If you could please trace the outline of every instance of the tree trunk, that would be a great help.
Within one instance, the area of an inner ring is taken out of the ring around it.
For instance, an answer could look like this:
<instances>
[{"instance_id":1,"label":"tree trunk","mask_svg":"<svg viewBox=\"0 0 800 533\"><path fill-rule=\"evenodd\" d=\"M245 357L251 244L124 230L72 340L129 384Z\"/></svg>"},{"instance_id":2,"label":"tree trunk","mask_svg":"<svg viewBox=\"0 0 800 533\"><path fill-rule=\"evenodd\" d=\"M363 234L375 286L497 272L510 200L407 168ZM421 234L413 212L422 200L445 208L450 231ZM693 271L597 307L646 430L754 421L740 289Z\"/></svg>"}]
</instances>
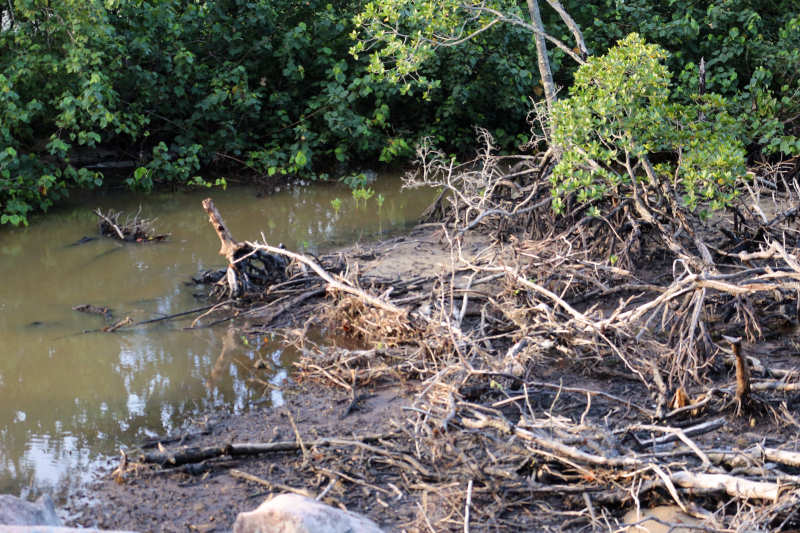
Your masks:
<instances>
[{"instance_id":1,"label":"tree trunk","mask_svg":"<svg viewBox=\"0 0 800 533\"><path fill-rule=\"evenodd\" d=\"M527 4L533 25L538 30L534 35L537 51L538 66L548 110L550 114L552 111L552 107L556 97L555 92L555 87L550 66L544 34L544 29L538 4L538 0L527 0Z\"/></svg>"}]
</instances>

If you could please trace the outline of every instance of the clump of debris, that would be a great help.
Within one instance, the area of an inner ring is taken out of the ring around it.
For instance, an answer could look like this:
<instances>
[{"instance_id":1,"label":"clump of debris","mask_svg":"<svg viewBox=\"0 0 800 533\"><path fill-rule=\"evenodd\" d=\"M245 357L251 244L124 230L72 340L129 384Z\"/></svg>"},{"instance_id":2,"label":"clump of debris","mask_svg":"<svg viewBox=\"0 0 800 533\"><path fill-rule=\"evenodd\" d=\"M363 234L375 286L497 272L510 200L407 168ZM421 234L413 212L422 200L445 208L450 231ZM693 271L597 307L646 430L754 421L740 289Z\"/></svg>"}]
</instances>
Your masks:
<instances>
[{"instance_id":1,"label":"clump of debris","mask_svg":"<svg viewBox=\"0 0 800 533\"><path fill-rule=\"evenodd\" d=\"M104 236L127 242L134 242L141 243L145 242L162 241L168 238L170 234L160 234L155 231L154 226L155 219L151 219L141 218L141 206L134 216L126 215L121 211L108 210L105 214L98 208L93 212L98 218L98 226L100 233Z\"/></svg>"}]
</instances>

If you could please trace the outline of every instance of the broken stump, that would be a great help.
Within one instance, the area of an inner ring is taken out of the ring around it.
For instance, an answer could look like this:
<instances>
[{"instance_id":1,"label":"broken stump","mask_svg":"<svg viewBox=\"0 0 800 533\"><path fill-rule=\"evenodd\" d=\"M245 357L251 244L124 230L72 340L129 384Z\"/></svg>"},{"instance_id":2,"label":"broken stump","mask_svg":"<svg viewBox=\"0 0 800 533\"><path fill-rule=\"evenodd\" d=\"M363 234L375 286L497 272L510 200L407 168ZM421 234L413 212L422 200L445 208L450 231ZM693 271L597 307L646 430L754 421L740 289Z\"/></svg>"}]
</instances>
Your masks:
<instances>
[{"instance_id":1,"label":"broken stump","mask_svg":"<svg viewBox=\"0 0 800 533\"><path fill-rule=\"evenodd\" d=\"M216 282L218 296L240 298L259 297L270 285L286 280L286 268L288 263L285 257L255 249L249 243L237 241L232 235L212 199L208 198L202 201L202 205L209 217L209 221L220 239L221 246L218 253L228 260L228 267ZM205 273L204 278L208 279L212 277Z\"/></svg>"}]
</instances>

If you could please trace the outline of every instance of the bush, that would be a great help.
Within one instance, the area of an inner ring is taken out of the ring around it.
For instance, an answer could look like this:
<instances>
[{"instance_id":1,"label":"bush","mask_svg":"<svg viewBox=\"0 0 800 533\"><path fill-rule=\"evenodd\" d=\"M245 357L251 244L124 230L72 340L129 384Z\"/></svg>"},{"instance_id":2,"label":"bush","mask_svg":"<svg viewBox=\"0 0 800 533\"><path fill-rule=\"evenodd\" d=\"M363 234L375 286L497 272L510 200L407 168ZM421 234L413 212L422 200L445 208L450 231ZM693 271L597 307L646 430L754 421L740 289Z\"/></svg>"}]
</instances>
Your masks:
<instances>
[{"instance_id":1,"label":"bush","mask_svg":"<svg viewBox=\"0 0 800 533\"><path fill-rule=\"evenodd\" d=\"M726 98L731 116L736 117L737 135L752 156L765 155L792 156L800 154L800 75L800 17L797 0L778 0L770 3L757 0L677 0L666 2L655 0L626 0L622 2L565 2L565 6L583 28L587 44L595 54L601 54L629 32L637 32L646 41L660 45L669 54L665 60L668 67L675 74L674 99L690 103L698 91L700 59L705 59L707 89Z\"/></svg>"},{"instance_id":2,"label":"bush","mask_svg":"<svg viewBox=\"0 0 800 533\"><path fill-rule=\"evenodd\" d=\"M575 192L578 203L585 204L608 197L622 198L633 196L639 182L660 194L671 189L683 195L683 203L691 209L702 208L719 209L729 204L735 194L737 180L744 175L744 149L736 137L733 119L727 113L724 99L713 93L695 97L692 103L678 103L671 98L670 75L665 63L667 53L657 45L647 44L636 34L631 34L602 56L592 58L578 69L569 97L555 103L552 120L552 142L563 154L552 175L555 210L563 210L565 195ZM652 166L648 157L658 153L661 163ZM596 205L591 212L599 215Z\"/></svg>"}]
</instances>

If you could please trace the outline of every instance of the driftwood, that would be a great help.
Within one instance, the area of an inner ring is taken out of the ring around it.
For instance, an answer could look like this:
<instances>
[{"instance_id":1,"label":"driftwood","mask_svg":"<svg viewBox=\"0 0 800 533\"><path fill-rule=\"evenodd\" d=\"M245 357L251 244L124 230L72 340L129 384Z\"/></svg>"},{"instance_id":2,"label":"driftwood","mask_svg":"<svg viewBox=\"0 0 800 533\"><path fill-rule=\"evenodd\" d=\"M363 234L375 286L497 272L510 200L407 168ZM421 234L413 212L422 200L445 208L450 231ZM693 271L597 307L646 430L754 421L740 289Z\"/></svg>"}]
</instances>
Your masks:
<instances>
[{"instance_id":1,"label":"driftwood","mask_svg":"<svg viewBox=\"0 0 800 533\"><path fill-rule=\"evenodd\" d=\"M141 243L145 242L162 241L168 238L170 234L157 234L153 229L154 220L140 218L141 207L133 217L126 216L124 220L121 220L123 213L111 210L104 214L99 208L93 212L98 218L98 227L101 234L107 237L127 242L136 242Z\"/></svg>"},{"instance_id":2,"label":"driftwood","mask_svg":"<svg viewBox=\"0 0 800 533\"><path fill-rule=\"evenodd\" d=\"M106 320L110 320L112 316L112 311L108 307L91 305L92 304L81 304L72 307L72 310L89 314L95 314L103 316Z\"/></svg>"},{"instance_id":3,"label":"driftwood","mask_svg":"<svg viewBox=\"0 0 800 533\"><path fill-rule=\"evenodd\" d=\"M123 327L132 325L133 323L132 319L126 316L126 317L118 321L111 325L102 328L102 332L114 332L119 329Z\"/></svg>"},{"instance_id":4,"label":"driftwood","mask_svg":"<svg viewBox=\"0 0 800 533\"><path fill-rule=\"evenodd\" d=\"M685 471L671 474L670 478L676 485L687 488L725 492L732 497L743 499L763 499L776 501L779 495L779 485L775 483L758 482L723 474L704 474Z\"/></svg>"},{"instance_id":5,"label":"driftwood","mask_svg":"<svg viewBox=\"0 0 800 533\"><path fill-rule=\"evenodd\" d=\"M173 467L190 463L195 463L222 456L247 456L271 453L301 450L303 446L310 447L338 446L357 445L367 442L376 441L392 437L394 434L372 434L349 439L329 438L323 438L302 442L298 440L294 441L282 441L270 443L230 443L217 446L199 447L183 447L171 451L164 449L157 451L142 453L139 457L139 462L157 464L163 467Z\"/></svg>"},{"instance_id":6,"label":"driftwood","mask_svg":"<svg viewBox=\"0 0 800 533\"><path fill-rule=\"evenodd\" d=\"M372 295L367 292L335 278L325 271L321 265L312 258L280 248L265 244L251 243L247 243L253 250L262 250L274 254L282 255L304 264L310 268L322 279L326 282L331 289L341 291L358 297L368 304L398 315L405 315L405 310L386 301Z\"/></svg>"},{"instance_id":7,"label":"driftwood","mask_svg":"<svg viewBox=\"0 0 800 533\"><path fill-rule=\"evenodd\" d=\"M287 250L281 246L272 246L262 242L239 241L234 238L212 200L207 198L202 204L220 241L220 254L228 260L228 267L223 271L210 271L201 273L193 278L196 283L213 284L213 293L219 296L229 296L234 303L257 301L266 303L244 311L237 309L227 316L204 324L206 326L245 316L254 317L261 322L260 329L265 329L279 317L300 307L304 302L323 296L326 290L352 296L367 305L405 320L407 310L390 302L387 298L376 296L338 275L345 267L339 256L325 258L324 264L319 259ZM208 315L203 315L193 322L193 327ZM452 334L460 338L461 333L452 327ZM208 314L218 310L210 309Z\"/></svg>"}]
</instances>

